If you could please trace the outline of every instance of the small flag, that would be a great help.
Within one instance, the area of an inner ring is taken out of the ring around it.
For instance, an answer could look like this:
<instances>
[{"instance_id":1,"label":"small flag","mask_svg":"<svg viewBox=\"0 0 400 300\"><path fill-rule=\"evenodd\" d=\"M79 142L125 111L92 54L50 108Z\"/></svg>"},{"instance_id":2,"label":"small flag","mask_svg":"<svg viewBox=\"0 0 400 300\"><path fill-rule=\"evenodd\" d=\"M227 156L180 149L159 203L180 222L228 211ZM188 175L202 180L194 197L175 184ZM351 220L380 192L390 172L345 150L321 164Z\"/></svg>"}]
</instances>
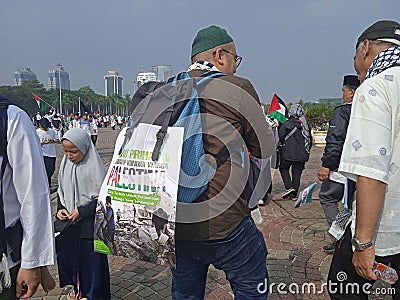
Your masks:
<instances>
[{"instance_id":1,"label":"small flag","mask_svg":"<svg viewBox=\"0 0 400 300\"><path fill-rule=\"evenodd\" d=\"M281 123L282 123L286 122L287 118L287 109L285 104L283 100L278 96L274 93L267 115L277 120Z\"/></svg>"},{"instance_id":2,"label":"small flag","mask_svg":"<svg viewBox=\"0 0 400 300\"><path fill-rule=\"evenodd\" d=\"M40 110L40 111L44 111L44 108L43 99L41 98L37 95L33 93L32 94L32 95L36 101L38 106Z\"/></svg>"},{"instance_id":3,"label":"small flag","mask_svg":"<svg viewBox=\"0 0 400 300\"><path fill-rule=\"evenodd\" d=\"M300 192L298 198L295 203L294 207L297 208L306 203L311 203L312 201L312 194L317 183L315 182L309 186L301 191Z\"/></svg>"}]
</instances>

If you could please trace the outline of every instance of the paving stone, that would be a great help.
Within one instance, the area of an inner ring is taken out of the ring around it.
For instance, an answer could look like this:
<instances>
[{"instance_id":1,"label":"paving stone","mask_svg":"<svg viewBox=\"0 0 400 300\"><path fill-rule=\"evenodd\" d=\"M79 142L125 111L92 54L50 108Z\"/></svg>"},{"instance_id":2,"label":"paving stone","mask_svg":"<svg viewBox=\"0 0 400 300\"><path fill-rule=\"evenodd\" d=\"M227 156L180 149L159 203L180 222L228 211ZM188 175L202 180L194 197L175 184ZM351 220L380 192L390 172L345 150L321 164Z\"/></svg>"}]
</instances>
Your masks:
<instances>
[{"instance_id":1,"label":"paving stone","mask_svg":"<svg viewBox=\"0 0 400 300\"><path fill-rule=\"evenodd\" d=\"M138 294L136 295L140 295L139 296L144 298L153 294L154 294L154 291L149 288L146 287L144 288L136 293Z\"/></svg>"},{"instance_id":2,"label":"paving stone","mask_svg":"<svg viewBox=\"0 0 400 300\"><path fill-rule=\"evenodd\" d=\"M160 290L157 290L157 293L163 297L165 298L170 297L171 297L171 288L168 287L168 288Z\"/></svg>"},{"instance_id":3,"label":"paving stone","mask_svg":"<svg viewBox=\"0 0 400 300\"><path fill-rule=\"evenodd\" d=\"M60 299L60 295L56 295L58 296L46 296L42 299L47 300L59 300Z\"/></svg>"},{"instance_id":4,"label":"paving stone","mask_svg":"<svg viewBox=\"0 0 400 300\"><path fill-rule=\"evenodd\" d=\"M131 291L127 289L123 288L120 289L116 292L115 293L116 296L123 299L125 296L131 293Z\"/></svg>"},{"instance_id":5,"label":"paving stone","mask_svg":"<svg viewBox=\"0 0 400 300\"><path fill-rule=\"evenodd\" d=\"M121 282L118 285L119 287L127 289L131 288L135 283L135 282L129 280L125 280Z\"/></svg>"},{"instance_id":6,"label":"paving stone","mask_svg":"<svg viewBox=\"0 0 400 300\"><path fill-rule=\"evenodd\" d=\"M288 285L294 282L300 284L304 282L325 282L329 269L331 256L324 253L321 248L329 239L325 217L319 201L314 201L297 209L293 208L293 201L280 199L279 196L284 190L279 171L275 171L273 181L273 190L274 198L269 205L259 208L264 220L258 227L264 236L269 251L267 262L270 280L273 283L283 283ZM108 256L110 266L112 299L148 299L152 300L163 299L171 299L171 272L168 267L116 256ZM206 300L217 299L233 299L232 292L223 272L211 267L207 279ZM119 132L108 129L100 128L98 144L97 148L104 162L107 166L111 159L114 142ZM301 179L301 189L315 181L323 148L312 147L310 160L307 164ZM268 298L273 300L288 299L329 299L327 293L320 295L282 295L274 293ZM66 289L57 289L47 296L39 291L40 297L35 294L36 299L55 300L58 292L62 298L67 298L63 294ZM52 182L57 183L58 168L62 155L62 148L57 144L57 168ZM50 267L50 273L57 277L57 267ZM313 199L317 198L320 185L319 183L313 195ZM55 210L56 202L53 198L52 206Z\"/></svg>"}]
</instances>

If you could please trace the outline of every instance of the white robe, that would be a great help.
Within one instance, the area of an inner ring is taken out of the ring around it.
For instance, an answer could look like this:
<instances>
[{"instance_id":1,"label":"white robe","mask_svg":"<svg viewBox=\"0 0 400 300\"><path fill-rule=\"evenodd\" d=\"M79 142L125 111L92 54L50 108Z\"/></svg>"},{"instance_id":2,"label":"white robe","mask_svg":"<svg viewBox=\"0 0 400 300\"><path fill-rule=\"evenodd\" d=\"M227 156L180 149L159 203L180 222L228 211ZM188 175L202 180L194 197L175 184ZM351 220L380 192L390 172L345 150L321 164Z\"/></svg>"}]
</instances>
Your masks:
<instances>
[{"instance_id":1,"label":"white robe","mask_svg":"<svg viewBox=\"0 0 400 300\"><path fill-rule=\"evenodd\" d=\"M6 168L3 178L3 197L5 216L5 222L6 228L15 224L20 218L24 232L22 243L21 260L21 267L26 268L34 268L40 266L55 264L55 245L53 229L53 224L47 179L46 173L42 156L42 151L40 143L34 127L26 113L15 106L10 105L8 109L8 123L7 138L8 142L7 149L9 163ZM18 264L20 262L12 262L9 254L8 261L10 268ZM0 165L3 158L4 157L0 157ZM0 272L4 271L0 265Z\"/></svg>"}]
</instances>

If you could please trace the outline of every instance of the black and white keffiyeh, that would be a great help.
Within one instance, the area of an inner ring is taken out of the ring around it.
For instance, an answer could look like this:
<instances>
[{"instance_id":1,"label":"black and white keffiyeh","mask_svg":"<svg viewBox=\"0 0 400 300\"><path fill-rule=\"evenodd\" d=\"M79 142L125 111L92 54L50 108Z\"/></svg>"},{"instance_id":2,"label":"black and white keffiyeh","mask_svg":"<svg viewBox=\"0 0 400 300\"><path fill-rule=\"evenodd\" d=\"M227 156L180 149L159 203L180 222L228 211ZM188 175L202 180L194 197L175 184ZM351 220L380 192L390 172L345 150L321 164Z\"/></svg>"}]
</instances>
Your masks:
<instances>
[{"instance_id":1,"label":"black and white keffiyeh","mask_svg":"<svg viewBox=\"0 0 400 300\"><path fill-rule=\"evenodd\" d=\"M302 131L303 136L305 139L305 149L309 154L310 152L310 143L311 139L310 132L310 128L308 123L304 115L304 110L300 104L295 104L290 107L289 111L289 115L299 119L301 121Z\"/></svg>"},{"instance_id":2,"label":"black and white keffiyeh","mask_svg":"<svg viewBox=\"0 0 400 300\"><path fill-rule=\"evenodd\" d=\"M390 48L389 48L381 52L374 60L366 75L365 79L372 77L397 64L400 64L400 48L399 46L395 46Z\"/></svg>"},{"instance_id":3,"label":"black and white keffiyeh","mask_svg":"<svg viewBox=\"0 0 400 300\"><path fill-rule=\"evenodd\" d=\"M219 72L219 70L211 63L207 61L197 61L190 66L189 65L188 72L194 70L212 71L216 71Z\"/></svg>"}]
</instances>

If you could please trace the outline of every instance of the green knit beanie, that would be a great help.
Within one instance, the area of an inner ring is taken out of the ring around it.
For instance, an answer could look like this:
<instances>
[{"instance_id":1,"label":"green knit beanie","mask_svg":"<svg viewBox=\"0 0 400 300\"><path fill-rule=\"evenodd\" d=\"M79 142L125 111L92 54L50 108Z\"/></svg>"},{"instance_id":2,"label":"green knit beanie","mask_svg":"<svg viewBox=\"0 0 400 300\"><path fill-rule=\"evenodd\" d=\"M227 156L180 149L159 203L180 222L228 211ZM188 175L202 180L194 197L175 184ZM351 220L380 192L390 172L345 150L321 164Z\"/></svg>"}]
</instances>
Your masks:
<instances>
[{"instance_id":1,"label":"green knit beanie","mask_svg":"<svg viewBox=\"0 0 400 300\"><path fill-rule=\"evenodd\" d=\"M212 25L208 27L200 30L197 34L192 44L191 58L196 55L220 45L229 43L233 41L232 37L228 34L226 30L216 25Z\"/></svg>"}]
</instances>

